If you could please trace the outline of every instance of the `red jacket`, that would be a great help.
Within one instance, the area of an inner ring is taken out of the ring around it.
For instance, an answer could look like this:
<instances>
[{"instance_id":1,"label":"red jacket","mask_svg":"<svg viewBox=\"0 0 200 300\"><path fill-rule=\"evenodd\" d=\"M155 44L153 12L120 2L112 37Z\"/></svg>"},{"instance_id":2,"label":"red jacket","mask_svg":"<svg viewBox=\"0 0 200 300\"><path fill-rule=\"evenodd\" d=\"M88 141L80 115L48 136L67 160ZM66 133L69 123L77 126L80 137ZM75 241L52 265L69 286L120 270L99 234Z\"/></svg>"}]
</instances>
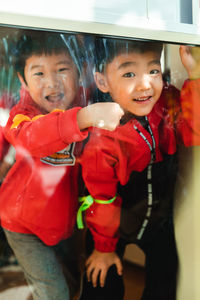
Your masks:
<instances>
[{"instance_id":1,"label":"red jacket","mask_svg":"<svg viewBox=\"0 0 200 300\"><path fill-rule=\"evenodd\" d=\"M129 122L112 132L94 128L85 149L81 159L83 178L89 192L94 199L106 200L111 199L117 194L117 186L118 182L123 185L128 182L130 174L134 171L142 171L149 165L151 158L151 153L150 148L134 127L135 124L139 130L147 139L152 147L152 141L150 133L144 129L140 123L135 119L131 119ZM148 116L148 120L152 130L156 145L156 162L162 161L164 153L169 154L175 154L177 146L177 141L183 140L185 145L200 145L200 103L199 99L200 91L200 80L194 81L187 81L184 86L180 96L178 90L170 86L165 86L159 100L154 107L152 111ZM93 235L96 249L103 252L107 252L114 251L119 235L118 230L120 222L121 198L118 196L115 201L110 204L101 204L94 202L86 212L86 217L87 223ZM182 110L180 110L180 99Z\"/></svg>"},{"instance_id":2,"label":"red jacket","mask_svg":"<svg viewBox=\"0 0 200 300\"><path fill-rule=\"evenodd\" d=\"M3 127L1 125L0 128L0 162L2 161L7 152L9 147L9 143L8 142L5 138L3 131Z\"/></svg>"},{"instance_id":3,"label":"red jacket","mask_svg":"<svg viewBox=\"0 0 200 300\"><path fill-rule=\"evenodd\" d=\"M20 102L11 110L9 119L5 129L5 135L8 140L16 149L16 162L6 177L0 190L0 215L2 227L14 232L36 234L46 245L53 245L70 236L72 232L76 217L78 190L77 182L78 166L76 156L81 145L79 142L86 138L88 134L87 131L80 132L77 122L77 113L81 107L77 107L63 111L55 111L45 115L41 115L41 110L31 98L28 93L22 90ZM67 147L63 153L55 153ZM55 164L59 165L57 168Z\"/></svg>"}]
</instances>

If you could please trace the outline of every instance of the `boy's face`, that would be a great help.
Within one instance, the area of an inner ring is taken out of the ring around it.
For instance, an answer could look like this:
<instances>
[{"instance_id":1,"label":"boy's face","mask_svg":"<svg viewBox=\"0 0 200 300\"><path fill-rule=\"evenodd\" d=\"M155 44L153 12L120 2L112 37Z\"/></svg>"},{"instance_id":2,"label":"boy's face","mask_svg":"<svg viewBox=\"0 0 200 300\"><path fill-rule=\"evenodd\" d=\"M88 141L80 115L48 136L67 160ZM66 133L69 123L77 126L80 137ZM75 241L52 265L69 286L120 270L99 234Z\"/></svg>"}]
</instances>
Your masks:
<instances>
[{"instance_id":1,"label":"boy's face","mask_svg":"<svg viewBox=\"0 0 200 300\"><path fill-rule=\"evenodd\" d=\"M60 54L45 55L34 55L28 58L26 62L24 70L25 82L20 74L18 74L20 80L22 84L25 88L30 94L32 98L41 108L47 112L50 112L55 109L67 109L73 101L77 93L78 89L78 73L77 69L70 56L64 52Z\"/></svg>"},{"instance_id":2,"label":"boy's face","mask_svg":"<svg viewBox=\"0 0 200 300\"><path fill-rule=\"evenodd\" d=\"M98 88L105 93L109 92L113 100L119 104L124 110L138 116L144 116L149 114L160 97L163 85L160 62L160 58L158 54L152 52L148 52L143 54L135 53L120 54L114 58L112 62L107 64L106 69L104 73L95 73L95 80Z\"/></svg>"}]
</instances>

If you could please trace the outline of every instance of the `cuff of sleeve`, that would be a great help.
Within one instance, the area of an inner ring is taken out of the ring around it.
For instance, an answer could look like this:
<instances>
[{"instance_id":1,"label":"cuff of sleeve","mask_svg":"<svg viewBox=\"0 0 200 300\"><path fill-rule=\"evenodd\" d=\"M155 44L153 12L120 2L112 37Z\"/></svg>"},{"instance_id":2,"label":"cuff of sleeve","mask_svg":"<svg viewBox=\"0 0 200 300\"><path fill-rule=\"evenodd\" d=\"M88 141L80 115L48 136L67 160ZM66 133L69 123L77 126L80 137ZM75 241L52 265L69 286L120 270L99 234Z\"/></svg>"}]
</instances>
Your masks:
<instances>
[{"instance_id":1,"label":"cuff of sleeve","mask_svg":"<svg viewBox=\"0 0 200 300\"><path fill-rule=\"evenodd\" d=\"M69 143L81 141L85 139L88 135L88 130L80 131L77 121L77 114L81 107L77 107L67 110L60 115L59 124L59 129L61 138L64 142Z\"/></svg>"},{"instance_id":2,"label":"cuff of sleeve","mask_svg":"<svg viewBox=\"0 0 200 300\"><path fill-rule=\"evenodd\" d=\"M183 85L183 87L187 87L188 88L189 87L194 88L196 86L200 87L199 86L200 82L200 78L196 78L194 79L186 79Z\"/></svg>"},{"instance_id":3,"label":"cuff of sleeve","mask_svg":"<svg viewBox=\"0 0 200 300\"><path fill-rule=\"evenodd\" d=\"M99 235L97 240L95 236L96 235L93 235L94 239L95 247L95 249L101 252L114 252L116 249L116 245L119 239L118 237L116 238L102 238L104 237L99 238Z\"/></svg>"}]
</instances>

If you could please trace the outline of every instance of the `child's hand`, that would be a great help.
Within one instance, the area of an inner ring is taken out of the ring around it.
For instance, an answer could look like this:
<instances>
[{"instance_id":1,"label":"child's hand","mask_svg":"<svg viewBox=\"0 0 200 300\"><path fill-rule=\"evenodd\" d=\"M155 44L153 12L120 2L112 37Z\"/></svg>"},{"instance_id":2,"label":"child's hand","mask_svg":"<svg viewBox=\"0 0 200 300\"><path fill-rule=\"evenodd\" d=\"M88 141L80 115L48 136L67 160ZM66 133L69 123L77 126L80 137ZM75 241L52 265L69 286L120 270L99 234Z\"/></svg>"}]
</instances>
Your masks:
<instances>
[{"instance_id":1,"label":"child's hand","mask_svg":"<svg viewBox=\"0 0 200 300\"><path fill-rule=\"evenodd\" d=\"M119 125L120 120L124 113L124 112L118 104L114 102L109 102L105 103L96 103L83 108L78 112L77 117L79 128L82 129L89 128L87 127L93 126L112 131L113 130Z\"/></svg>"},{"instance_id":2,"label":"child's hand","mask_svg":"<svg viewBox=\"0 0 200 300\"><path fill-rule=\"evenodd\" d=\"M90 106L90 108L92 112L92 120L93 126L112 131L113 130L118 126L121 118L124 114L124 112L121 107L117 103L113 102L109 102L105 103L97 103Z\"/></svg>"},{"instance_id":3,"label":"child's hand","mask_svg":"<svg viewBox=\"0 0 200 300\"><path fill-rule=\"evenodd\" d=\"M120 259L115 252L104 253L96 250L93 251L93 252L87 260L86 263L87 271L87 275L88 281L92 281L93 287L97 287L97 279L99 274L100 286L102 287L104 286L107 273L107 272L111 265L115 264L116 266L118 275L122 275L122 264Z\"/></svg>"},{"instance_id":4,"label":"child's hand","mask_svg":"<svg viewBox=\"0 0 200 300\"><path fill-rule=\"evenodd\" d=\"M184 46L180 46L180 49L179 49L181 60L188 74L190 80L191 79L196 79L200 78L200 47Z\"/></svg>"}]
</instances>

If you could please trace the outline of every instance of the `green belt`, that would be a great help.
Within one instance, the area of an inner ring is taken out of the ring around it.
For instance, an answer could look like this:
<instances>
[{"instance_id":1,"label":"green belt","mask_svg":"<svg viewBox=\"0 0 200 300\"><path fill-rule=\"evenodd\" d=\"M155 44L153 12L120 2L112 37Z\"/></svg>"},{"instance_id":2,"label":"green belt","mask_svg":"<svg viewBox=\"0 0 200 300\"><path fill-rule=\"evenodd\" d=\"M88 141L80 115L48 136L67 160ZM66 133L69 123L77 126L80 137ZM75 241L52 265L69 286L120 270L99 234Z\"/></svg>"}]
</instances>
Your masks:
<instances>
[{"instance_id":1,"label":"green belt","mask_svg":"<svg viewBox=\"0 0 200 300\"><path fill-rule=\"evenodd\" d=\"M95 199L90 195L87 196L79 197L79 202L83 202L82 203L78 210L77 215L77 223L78 229L83 229L84 227L83 223L82 212L86 210L95 202L101 204L109 204L113 202L116 198L116 196L115 196L111 199L107 200L103 200Z\"/></svg>"}]
</instances>

